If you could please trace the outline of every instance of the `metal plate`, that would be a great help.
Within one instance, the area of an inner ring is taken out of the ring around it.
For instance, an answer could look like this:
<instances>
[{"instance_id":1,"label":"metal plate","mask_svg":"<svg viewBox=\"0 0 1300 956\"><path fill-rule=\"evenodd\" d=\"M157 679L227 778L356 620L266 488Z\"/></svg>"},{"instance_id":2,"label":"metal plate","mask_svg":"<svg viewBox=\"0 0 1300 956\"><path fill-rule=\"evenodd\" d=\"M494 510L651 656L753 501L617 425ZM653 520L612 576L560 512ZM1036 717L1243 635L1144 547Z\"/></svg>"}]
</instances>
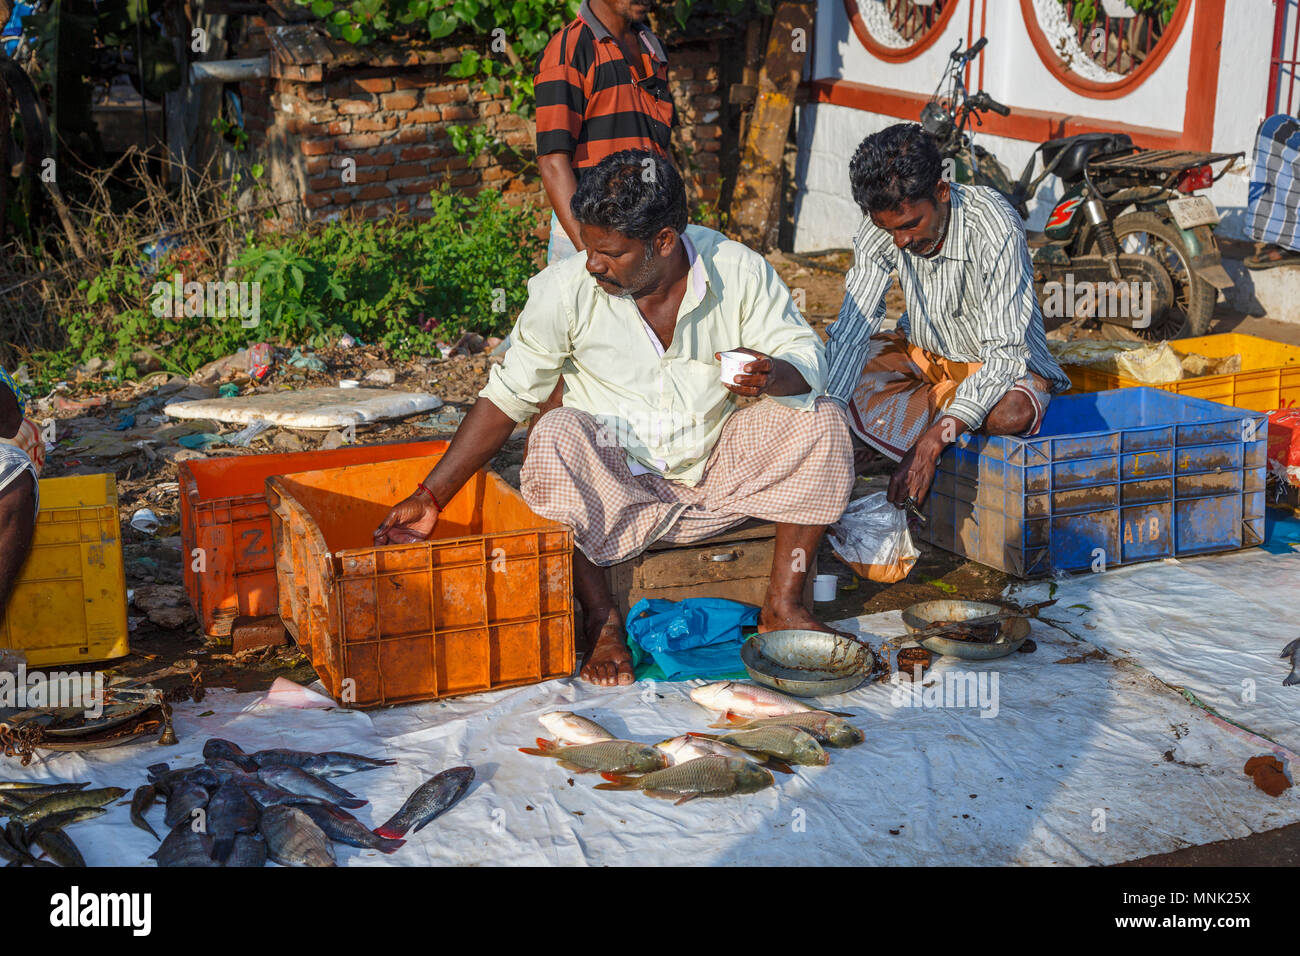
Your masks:
<instances>
[{"instance_id":1,"label":"metal plate","mask_svg":"<svg viewBox=\"0 0 1300 956\"><path fill-rule=\"evenodd\" d=\"M1207 196L1198 195L1189 197L1169 200L1168 206L1173 217L1180 228L1187 230L1202 225L1212 225L1220 222L1220 216L1213 201Z\"/></svg>"},{"instance_id":2,"label":"metal plate","mask_svg":"<svg viewBox=\"0 0 1300 956\"><path fill-rule=\"evenodd\" d=\"M741 659L751 677L758 682L788 694L801 697L828 696L847 692L862 683L871 672L875 656L866 645L847 637L827 632L804 630L783 630L754 635L741 648Z\"/></svg>"},{"instance_id":3,"label":"metal plate","mask_svg":"<svg viewBox=\"0 0 1300 956\"><path fill-rule=\"evenodd\" d=\"M969 660L988 660L1006 656L1018 650L1030 633L1030 623L1026 617L1013 617L1004 621L997 641L987 644L937 636L917 641L921 646L933 653ZM936 622L962 621L997 613L1002 610L1001 606L986 603L957 600L937 600L912 605L902 612L902 620L909 633L914 633Z\"/></svg>"}]
</instances>

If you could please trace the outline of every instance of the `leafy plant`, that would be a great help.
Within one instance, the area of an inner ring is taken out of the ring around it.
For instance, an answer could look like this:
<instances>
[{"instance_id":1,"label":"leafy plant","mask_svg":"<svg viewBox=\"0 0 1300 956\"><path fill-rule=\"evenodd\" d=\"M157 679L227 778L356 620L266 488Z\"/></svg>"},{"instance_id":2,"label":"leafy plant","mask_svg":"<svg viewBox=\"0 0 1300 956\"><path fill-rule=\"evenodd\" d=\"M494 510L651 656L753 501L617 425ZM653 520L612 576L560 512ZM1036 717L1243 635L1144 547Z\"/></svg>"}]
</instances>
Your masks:
<instances>
[{"instance_id":1,"label":"leafy plant","mask_svg":"<svg viewBox=\"0 0 1300 956\"><path fill-rule=\"evenodd\" d=\"M1162 26L1167 26L1177 9L1180 0L1125 0L1128 6L1138 14L1154 14L1158 16ZM1086 26L1093 24L1100 17L1099 0L1075 0L1071 12L1072 21L1077 25ZM1069 0L1059 0L1064 7Z\"/></svg>"}]
</instances>

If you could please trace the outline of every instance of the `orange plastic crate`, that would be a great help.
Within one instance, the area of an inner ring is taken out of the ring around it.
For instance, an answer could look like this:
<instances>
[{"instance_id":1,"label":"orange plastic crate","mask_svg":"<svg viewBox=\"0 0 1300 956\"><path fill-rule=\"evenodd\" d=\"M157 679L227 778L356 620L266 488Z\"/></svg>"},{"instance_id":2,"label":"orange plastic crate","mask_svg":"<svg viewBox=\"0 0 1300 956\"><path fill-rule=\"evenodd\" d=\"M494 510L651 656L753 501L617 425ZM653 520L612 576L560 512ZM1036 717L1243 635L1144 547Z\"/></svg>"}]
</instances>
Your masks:
<instances>
[{"instance_id":1,"label":"orange plastic crate","mask_svg":"<svg viewBox=\"0 0 1300 956\"><path fill-rule=\"evenodd\" d=\"M1126 387L1150 387L1217 402L1252 411L1268 411L1300 405L1300 348L1241 333L1223 334L1174 340L1169 343L1179 353L1193 352L1212 358L1220 358L1234 354L1242 355L1242 371L1237 373L1199 376L1163 385L1146 386L1142 383L1117 374L1078 365L1067 365L1062 368L1070 378L1073 392L1094 392Z\"/></svg>"},{"instance_id":2,"label":"orange plastic crate","mask_svg":"<svg viewBox=\"0 0 1300 956\"><path fill-rule=\"evenodd\" d=\"M454 696L569 676L575 667L571 529L533 514L519 494L494 473L484 469L472 477L441 514L433 538L426 542L375 547L372 534L392 506L406 497L441 455L279 476L266 481L266 496L272 512L281 617L332 695L343 704L360 708Z\"/></svg>"},{"instance_id":3,"label":"orange plastic crate","mask_svg":"<svg viewBox=\"0 0 1300 956\"><path fill-rule=\"evenodd\" d=\"M184 582L196 615L208 635L228 636L236 617L279 614L270 512L265 497L265 481L271 476L307 470L442 454L448 445L445 440L384 445L352 446L333 450L189 460L178 465L180 487Z\"/></svg>"}]
</instances>

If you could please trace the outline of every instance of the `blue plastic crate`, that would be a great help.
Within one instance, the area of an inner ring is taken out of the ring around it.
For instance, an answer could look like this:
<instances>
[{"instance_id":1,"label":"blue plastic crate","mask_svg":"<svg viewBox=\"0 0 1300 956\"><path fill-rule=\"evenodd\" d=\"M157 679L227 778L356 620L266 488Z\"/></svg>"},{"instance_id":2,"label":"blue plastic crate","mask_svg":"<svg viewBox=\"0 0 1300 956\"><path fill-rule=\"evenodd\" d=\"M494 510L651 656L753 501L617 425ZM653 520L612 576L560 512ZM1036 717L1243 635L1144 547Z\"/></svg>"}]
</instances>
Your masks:
<instances>
[{"instance_id":1,"label":"blue plastic crate","mask_svg":"<svg viewBox=\"0 0 1300 956\"><path fill-rule=\"evenodd\" d=\"M1031 438L964 436L942 453L926 509L927 522L920 537L943 548L1023 578L1109 566L1252 547L1264 541L1267 417L1259 413L1149 388L1130 388L1054 398L1038 435Z\"/></svg>"}]
</instances>

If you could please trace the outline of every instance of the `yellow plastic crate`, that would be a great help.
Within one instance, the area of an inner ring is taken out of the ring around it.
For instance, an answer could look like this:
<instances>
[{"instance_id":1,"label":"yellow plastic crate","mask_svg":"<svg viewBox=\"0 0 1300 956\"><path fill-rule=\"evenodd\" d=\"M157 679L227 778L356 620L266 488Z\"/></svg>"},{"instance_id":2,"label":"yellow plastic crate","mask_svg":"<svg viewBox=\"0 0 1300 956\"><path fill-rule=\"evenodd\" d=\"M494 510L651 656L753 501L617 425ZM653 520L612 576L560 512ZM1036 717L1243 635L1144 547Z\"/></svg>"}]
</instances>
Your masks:
<instances>
[{"instance_id":1,"label":"yellow plastic crate","mask_svg":"<svg viewBox=\"0 0 1300 956\"><path fill-rule=\"evenodd\" d=\"M1073 392L1094 392L1126 387L1149 387L1213 401L1252 411L1267 411L1300 405L1300 348L1241 333L1226 333L1174 340L1169 343L1179 353L1194 352L1214 359L1240 353L1242 360L1242 372L1194 377L1163 385L1146 386L1142 383L1117 374L1079 365L1067 365L1062 368L1070 378Z\"/></svg>"},{"instance_id":2,"label":"yellow plastic crate","mask_svg":"<svg viewBox=\"0 0 1300 956\"><path fill-rule=\"evenodd\" d=\"M115 477L111 473L40 480L41 509L36 522L32 547L11 595L5 616L0 619L0 646L24 651L30 668L109 660L129 654L124 566Z\"/></svg>"}]
</instances>

